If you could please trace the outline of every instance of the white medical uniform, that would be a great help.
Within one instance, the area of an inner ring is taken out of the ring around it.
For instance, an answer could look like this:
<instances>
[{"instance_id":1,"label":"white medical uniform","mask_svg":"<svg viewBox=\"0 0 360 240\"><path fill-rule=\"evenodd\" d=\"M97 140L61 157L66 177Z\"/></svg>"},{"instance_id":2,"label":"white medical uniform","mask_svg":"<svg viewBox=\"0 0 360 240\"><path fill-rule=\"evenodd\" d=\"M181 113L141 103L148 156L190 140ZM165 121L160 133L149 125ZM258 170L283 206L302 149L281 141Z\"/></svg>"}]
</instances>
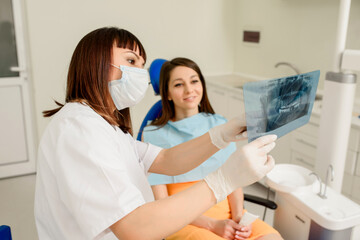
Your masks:
<instances>
[{"instance_id":1,"label":"white medical uniform","mask_svg":"<svg viewBox=\"0 0 360 240\"><path fill-rule=\"evenodd\" d=\"M117 239L109 227L141 205L154 200L152 191L147 179L148 170L161 149L153 145L134 140L129 134L125 134L117 127L112 126L93 110L86 105L78 103L67 103L53 118L45 131L39 146L35 201L35 216L39 239Z\"/></svg>"}]
</instances>

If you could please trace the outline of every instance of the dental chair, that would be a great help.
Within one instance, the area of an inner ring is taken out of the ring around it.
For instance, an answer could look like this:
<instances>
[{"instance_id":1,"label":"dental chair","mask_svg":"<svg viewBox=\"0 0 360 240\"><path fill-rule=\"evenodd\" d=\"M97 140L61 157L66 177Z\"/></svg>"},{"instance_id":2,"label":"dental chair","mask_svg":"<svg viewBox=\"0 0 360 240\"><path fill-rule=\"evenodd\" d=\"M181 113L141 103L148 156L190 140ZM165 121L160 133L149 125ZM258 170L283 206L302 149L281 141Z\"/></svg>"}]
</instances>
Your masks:
<instances>
[{"instance_id":1,"label":"dental chair","mask_svg":"<svg viewBox=\"0 0 360 240\"><path fill-rule=\"evenodd\" d=\"M0 240L12 240L11 231L10 227L6 225L1 225L0 228Z\"/></svg>"},{"instance_id":2,"label":"dental chair","mask_svg":"<svg viewBox=\"0 0 360 240\"><path fill-rule=\"evenodd\" d=\"M159 78L162 65L168 60L162 59L155 59L151 64L149 70L150 79L155 95L160 95L159 88ZM144 127L148 124L148 122L153 120L161 116L162 112L162 105L161 99L155 103L150 109L146 115L141 125L137 137L137 141L141 141L143 131ZM260 197L246 194L244 194L244 200L252 203L261 205L261 206L265 207L263 216L263 220L265 219L266 213L267 208L274 210L277 208L277 204L269 199L265 199ZM267 194L268 194L267 198L269 198L269 188Z\"/></svg>"}]
</instances>

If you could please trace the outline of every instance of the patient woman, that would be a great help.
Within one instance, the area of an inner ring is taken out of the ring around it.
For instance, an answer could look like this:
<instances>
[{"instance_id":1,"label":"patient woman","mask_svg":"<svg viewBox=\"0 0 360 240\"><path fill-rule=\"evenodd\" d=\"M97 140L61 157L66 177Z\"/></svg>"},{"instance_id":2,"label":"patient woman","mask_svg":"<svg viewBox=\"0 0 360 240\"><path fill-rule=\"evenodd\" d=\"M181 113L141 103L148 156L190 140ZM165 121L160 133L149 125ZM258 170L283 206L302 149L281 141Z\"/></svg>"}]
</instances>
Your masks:
<instances>
[{"instance_id":1,"label":"patient woman","mask_svg":"<svg viewBox=\"0 0 360 240\"><path fill-rule=\"evenodd\" d=\"M197 64L191 60L184 58L176 58L163 64L160 75L160 92L163 108L162 115L145 127L143 134L143 140L165 148L169 148L192 139L205 133L211 128L226 122L225 118L214 113L207 96L204 78ZM241 188L229 195L227 199L219 203L199 217L189 225L167 238L168 239L190 240L253 239L282 239L277 231L262 221L258 219L250 226L242 226L238 224L241 219L244 212L243 205L243 193ZM222 165L235 149L235 144L233 143L226 148L217 153L196 168L185 174L174 176L170 176L155 174L149 175L149 180L156 200L161 199L174 194L187 188L199 181Z\"/></svg>"}]
</instances>

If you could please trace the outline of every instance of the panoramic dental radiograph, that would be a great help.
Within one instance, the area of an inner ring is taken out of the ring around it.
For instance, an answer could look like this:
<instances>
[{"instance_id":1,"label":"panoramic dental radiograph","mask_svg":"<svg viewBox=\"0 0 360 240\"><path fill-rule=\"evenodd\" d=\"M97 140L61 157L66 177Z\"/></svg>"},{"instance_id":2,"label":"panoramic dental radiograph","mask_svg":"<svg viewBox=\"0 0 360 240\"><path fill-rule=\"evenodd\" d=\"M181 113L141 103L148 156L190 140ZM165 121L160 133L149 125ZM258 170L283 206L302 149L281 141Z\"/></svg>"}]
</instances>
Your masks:
<instances>
[{"instance_id":1,"label":"panoramic dental radiograph","mask_svg":"<svg viewBox=\"0 0 360 240\"><path fill-rule=\"evenodd\" d=\"M261 136L268 134L275 134L280 137L297 128L305 124L309 121L316 93L320 71L306 73L282 78L245 83L243 87L248 136L250 142Z\"/></svg>"}]
</instances>

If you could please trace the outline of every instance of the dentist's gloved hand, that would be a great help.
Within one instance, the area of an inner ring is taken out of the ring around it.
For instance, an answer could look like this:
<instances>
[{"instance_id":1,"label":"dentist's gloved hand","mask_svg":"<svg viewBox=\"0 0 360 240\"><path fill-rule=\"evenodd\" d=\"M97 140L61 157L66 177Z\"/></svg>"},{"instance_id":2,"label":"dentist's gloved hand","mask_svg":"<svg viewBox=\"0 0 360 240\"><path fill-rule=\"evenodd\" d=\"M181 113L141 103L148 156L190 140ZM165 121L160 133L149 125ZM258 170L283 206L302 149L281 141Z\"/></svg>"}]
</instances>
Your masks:
<instances>
[{"instance_id":1,"label":"dentist's gloved hand","mask_svg":"<svg viewBox=\"0 0 360 240\"><path fill-rule=\"evenodd\" d=\"M246 125L245 115L241 115L228 121L227 123L219 125L210 129L209 131L210 137L212 142L217 148L222 149L228 146L229 143L232 142L242 140L247 138Z\"/></svg>"},{"instance_id":2,"label":"dentist's gloved hand","mask_svg":"<svg viewBox=\"0 0 360 240\"><path fill-rule=\"evenodd\" d=\"M268 154L275 146L276 135L268 135L259 138L236 150L219 169L211 173L204 179L214 194L218 202L223 200L236 189L245 186L249 185L263 178L274 166L274 159Z\"/></svg>"}]
</instances>

